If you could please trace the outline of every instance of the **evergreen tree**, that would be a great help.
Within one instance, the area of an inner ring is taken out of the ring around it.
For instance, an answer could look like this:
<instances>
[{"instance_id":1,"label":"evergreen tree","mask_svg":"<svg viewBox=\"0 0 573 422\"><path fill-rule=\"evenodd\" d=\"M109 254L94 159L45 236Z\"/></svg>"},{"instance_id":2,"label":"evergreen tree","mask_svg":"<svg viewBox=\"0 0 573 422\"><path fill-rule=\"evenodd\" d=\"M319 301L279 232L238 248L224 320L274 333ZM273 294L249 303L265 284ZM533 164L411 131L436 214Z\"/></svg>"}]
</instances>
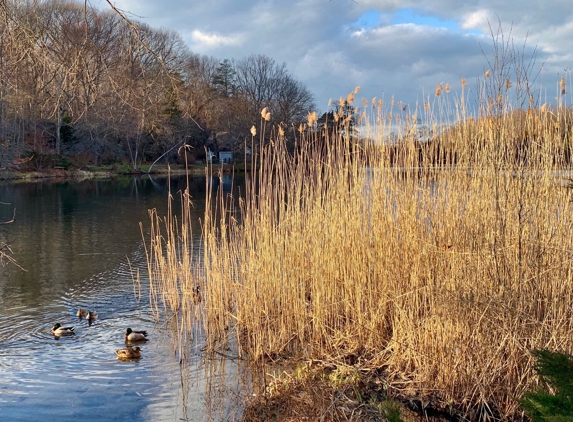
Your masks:
<instances>
[{"instance_id":1,"label":"evergreen tree","mask_svg":"<svg viewBox=\"0 0 573 422\"><path fill-rule=\"evenodd\" d=\"M542 390L534 392L527 392L520 402L529 417L536 422L573 422L573 357L562 353L553 352L546 350L534 350L533 353L537 360L535 368L541 379L555 390L555 394L549 394Z\"/></svg>"},{"instance_id":2,"label":"evergreen tree","mask_svg":"<svg viewBox=\"0 0 573 422\"><path fill-rule=\"evenodd\" d=\"M218 94L223 97L229 97L233 95L236 89L236 72L230 60L226 59L219 63L212 80L213 87Z\"/></svg>"}]
</instances>

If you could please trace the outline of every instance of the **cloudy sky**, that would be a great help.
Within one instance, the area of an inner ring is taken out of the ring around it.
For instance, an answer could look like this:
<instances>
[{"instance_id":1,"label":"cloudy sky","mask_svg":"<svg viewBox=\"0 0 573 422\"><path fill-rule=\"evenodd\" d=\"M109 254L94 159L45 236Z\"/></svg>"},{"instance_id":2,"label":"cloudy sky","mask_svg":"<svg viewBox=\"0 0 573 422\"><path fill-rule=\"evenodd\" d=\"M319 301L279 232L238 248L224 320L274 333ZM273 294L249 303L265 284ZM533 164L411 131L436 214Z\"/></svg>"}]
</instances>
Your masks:
<instances>
[{"instance_id":1,"label":"cloudy sky","mask_svg":"<svg viewBox=\"0 0 573 422\"><path fill-rule=\"evenodd\" d=\"M558 92L558 82L562 76L569 85L573 63L573 9L569 0L264 0L109 0L117 7L132 14L131 18L148 23L152 27L173 29L179 33L193 52L219 58L241 58L254 54L264 54L286 65L291 74L304 83L315 96L318 111L327 111L329 99L336 100L360 86L360 91L356 97L371 101L373 97L389 102L392 98L413 107L434 96L436 85L449 83L452 91L449 95L457 95L462 76L468 81L467 89L474 89L489 67L484 52L490 59L493 46L490 25L496 33L499 21L506 40L511 37L517 49L525 48L524 58L528 63L533 49L537 47L537 60L533 76L541 69L536 85L542 102L553 102ZM105 0L91 0L92 5L101 8L106 7Z\"/></svg>"}]
</instances>

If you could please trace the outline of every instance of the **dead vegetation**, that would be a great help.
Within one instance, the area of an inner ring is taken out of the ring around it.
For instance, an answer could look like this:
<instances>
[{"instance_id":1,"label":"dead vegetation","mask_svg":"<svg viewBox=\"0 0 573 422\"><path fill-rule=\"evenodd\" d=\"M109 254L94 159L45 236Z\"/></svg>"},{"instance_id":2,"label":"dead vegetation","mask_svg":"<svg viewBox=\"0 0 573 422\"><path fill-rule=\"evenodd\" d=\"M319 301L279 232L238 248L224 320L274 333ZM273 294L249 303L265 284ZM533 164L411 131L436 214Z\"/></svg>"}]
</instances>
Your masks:
<instances>
[{"instance_id":1,"label":"dead vegetation","mask_svg":"<svg viewBox=\"0 0 573 422\"><path fill-rule=\"evenodd\" d=\"M554 107L529 105L516 112L505 99L494 98L477 116L466 113L466 103L454 101L457 119L445 125L438 112L451 106L443 104L425 109L427 128L434 128L430 137L420 140L416 115L385 109L381 102L373 101L371 120L356 109L356 120L367 126L367 137L358 139L349 125L333 132L317 130L313 116L300 129L297 150L289 154L280 135L265 129L265 115L261 121L258 153L243 196L239 199L212 192L203 222L201 253L190 247L188 212L183 211L180 224L174 217L155 219L148 258L150 279L158 308L175 314L181 339L198 329L204 336L206 353L232 349L245 360L263 367L262 394L246 409L245 420L282 419L295 420L305 414L316 420L359 420L369 414L373 401L394 397L423 408L469 420L518 420L524 417L516 399L538 382L530 350L547 349L573 353L573 295L570 287L573 251L571 189L567 186L571 176L571 111L560 102ZM279 382L270 375L269 362L323 362L319 375L297 376L294 368ZM203 301L194 301L192 291L198 284ZM351 104L356 90L343 104Z\"/></svg>"}]
</instances>

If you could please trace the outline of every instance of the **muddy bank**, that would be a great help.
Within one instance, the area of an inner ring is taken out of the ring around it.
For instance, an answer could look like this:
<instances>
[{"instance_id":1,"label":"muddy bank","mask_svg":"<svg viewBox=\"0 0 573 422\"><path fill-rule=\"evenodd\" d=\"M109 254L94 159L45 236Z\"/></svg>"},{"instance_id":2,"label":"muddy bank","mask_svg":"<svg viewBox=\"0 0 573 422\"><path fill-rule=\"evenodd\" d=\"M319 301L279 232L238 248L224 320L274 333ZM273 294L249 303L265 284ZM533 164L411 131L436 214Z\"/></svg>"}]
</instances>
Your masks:
<instances>
[{"instance_id":1,"label":"muddy bank","mask_svg":"<svg viewBox=\"0 0 573 422\"><path fill-rule=\"evenodd\" d=\"M277 372L267 367L257 369L266 372L266 378L260 373L261 378L266 379L266 386L256 391L246 401L241 421L262 422L271 420L284 421L359 421L416 422L422 420L430 422L459 422L465 420L484 420L478 415L470 415L452 408L448 409L437 409L429 400L422 400L418 397L401 395L399 390L388 383L384 374L379 370L346 365L338 366L316 361L311 361L293 367L284 367Z\"/></svg>"}]
</instances>

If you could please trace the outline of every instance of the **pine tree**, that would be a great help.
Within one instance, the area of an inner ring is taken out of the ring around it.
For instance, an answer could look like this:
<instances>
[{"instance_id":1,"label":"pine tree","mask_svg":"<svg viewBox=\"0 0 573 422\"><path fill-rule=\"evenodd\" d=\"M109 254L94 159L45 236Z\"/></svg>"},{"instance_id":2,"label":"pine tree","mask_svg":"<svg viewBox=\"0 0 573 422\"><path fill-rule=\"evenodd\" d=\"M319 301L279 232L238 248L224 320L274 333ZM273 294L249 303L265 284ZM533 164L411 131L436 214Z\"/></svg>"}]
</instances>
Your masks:
<instances>
[{"instance_id":1,"label":"pine tree","mask_svg":"<svg viewBox=\"0 0 573 422\"><path fill-rule=\"evenodd\" d=\"M236 72L230 60L226 59L221 62L217 68L213 77L212 82L214 88L219 95L223 97L229 97L233 95L235 91Z\"/></svg>"},{"instance_id":2,"label":"pine tree","mask_svg":"<svg viewBox=\"0 0 573 422\"><path fill-rule=\"evenodd\" d=\"M536 422L573 422L573 356L561 353L544 350L534 350L533 353L537 360L535 370L544 382L556 392L555 394L549 394L542 390L535 392L526 392L520 403L521 405L531 419Z\"/></svg>"}]
</instances>

